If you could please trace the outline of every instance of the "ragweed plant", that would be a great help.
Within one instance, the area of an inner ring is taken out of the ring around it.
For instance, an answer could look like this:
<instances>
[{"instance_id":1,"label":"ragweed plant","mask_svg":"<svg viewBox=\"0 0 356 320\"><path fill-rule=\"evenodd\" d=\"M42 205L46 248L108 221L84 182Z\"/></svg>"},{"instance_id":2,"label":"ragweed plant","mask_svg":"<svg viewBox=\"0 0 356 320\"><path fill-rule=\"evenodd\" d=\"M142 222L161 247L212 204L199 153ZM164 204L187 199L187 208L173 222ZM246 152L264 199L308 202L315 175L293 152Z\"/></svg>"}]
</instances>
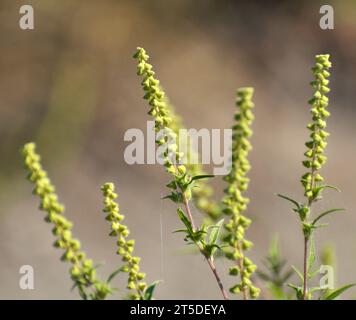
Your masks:
<instances>
[{"instance_id":1,"label":"ragweed plant","mask_svg":"<svg viewBox=\"0 0 356 320\"><path fill-rule=\"evenodd\" d=\"M73 237L71 230L73 226L72 222L65 218L63 214L64 210L64 206L58 202L58 197L55 192L55 189L46 172L42 167L39 154L36 153L36 147L34 143L28 143L23 147L22 152L24 159L25 166L28 171L28 179L35 185L33 193L40 197L40 209L47 213L45 221L53 225L52 233L57 237L54 246L64 250L61 260L70 262L72 266L69 272L74 283L74 287L77 287L80 295L84 299L92 299L99 300L104 299L113 292L108 283L100 281L97 277L93 261L87 258L85 253L80 249L81 245L79 241Z\"/></svg>"},{"instance_id":2,"label":"ragweed plant","mask_svg":"<svg viewBox=\"0 0 356 320\"><path fill-rule=\"evenodd\" d=\"M113 293L113 288L110 287L110 283L120 271L129 273L127 288L131 290L129 297L131 299L152 300L153 292L158 282L154 282L149 286L143 281L146 275L140 271L139 264L140 258L132 255L135 243L133 239L127 240L129 233L129 228L120 222L125 218L119 211L119 207L115 200L117 197L112 183L106 183L101 187L104 197L104 207L103 211L107 214L106 218L111 224L111 236L118 236L117 244L118 248L117 253L121 256L125 264L110 274L108 278L105 282L99 280L96 274L96 268L91 259L86 258L86 254L80 250L81 245L78 239L73 238L71 230L73 225L70 221L63 216L64 206L59 203L54 187L50 181L46 172L42 167L40 160L40 156L36 153L36 147L34 143L27 143L22 150L25 165L29 173L28 178L35 186L33 193L37 195L41 198L40 209L47 213L46 221L54 226L52 232L57 238L54 244L55 247L65 250L61 259L72 264L70 271L71 278L74 283L73 288L77 287L80 295L83 299L102 300Z\"/></svg>"},{"instance_id":3,"label":"ragweed plant","mask_svg":"<svg viewBox=\"0 0 356 320\"><path fill-rule=\"evenodd\" d=\"M207 180L202 180L195 181L195 186L192 190L192 200L196 207L207 216L205 220L205 224L213 224L219 220L222 216L222 207L219 202L213 200L214 190L207 182ZM186 165L187 171L190 176L201 176L206 175L202 165L199 161L193 161L193 159L197 159L198 155L191 148L191 142L188 135L187 140L179 143L186 143L185 147L186 153ZM163 96L164 101L171 119L170 127L177 136L180 130L185 129L181 117L176 114L174 106L170 102L166 94Z\"/></svg>"},{"instance_id":4,"label":"ragweed plant","mask_svg":"<svg viewBox=\"0 0 356 320\"><path fill-rule=\"evenodd\" d=\"M224 190L225 196L222 201L224 205L223 212L230 216L230 220L224 226L227 231L225 239L229 246L226 252L226 257L235 263L230 269L230 275L240 277L240 282L234 285L230 290L234 294L242 293L244 299L253 298L257 298L259 294L260 290L251 283L251 274L256 270L256 266L250 259L245 256L245 252L252 247L252 242L246 239L245 233L251 222L251 220L242 214L246 211L249 200L245 195L249 182L247 175L251 167L248 158L248 154L252 147L249 139L252 134L251 125L254 118L252 111L254 104L252 101L253 92L253 88L241 88L237 90L237 98L236 105L239 108L234 117L237 122L233 127L232 162L232 168L230 172L224 179L228 184L228 187Z\"/></svg>"},{"instance_id":5,"label":"ragweed plant","mask_svg":"<svg viewBox=\"0 0 356 320\"><path fill-rule=\"evenodd\" d=\"M141 259L133 254L135 243L135 239L127 239L130 233L128 227L122 223L124 215L120 214L118 203L114 200L118 197L115 191L115 187L113 183L105 183L101 188L104 198L104 207L103 211L106 215L106 219L111 225L111 229L110 236L114 236L118 237L117 244L117 252L122 258L124 264L119 270L128 273L128 282L127 287L130 291L129 298L133 300L151 300L152 298L153 291L157 283L155 282L149 286L143 281L147 275L140 271L139 263Z\"/></svg>"},{"instance_id":6,"label":"ragweed plant","mask_svg":"<svg viewBox=\"0 0 356 320\"><path fill-rule=\"evenodd\" d=\"M155 73L152 69L152 65L148 63L149 56L143 48L137 48L134 58L138 60L137 70L137 74L143 77L141 84L145 93L144 98L148 101L150 108L148 114L152 116L155 121L156 143L161 149L161 155L167 172L172 176L172 180L166 186L171 190L171 194L166 197L170 199L175 203L183 205L184 211L179 207L177 211L180 219L187 228L179 231L186 233L186 240L195 245L206 259L210 268L212 271L220 289L224 299L229 299L217 271L214 261L214 254L218 246L219 232L222 224L222 220L217 224L210 227L210 234L205 226L197 227L191 211L189 202L192 197L192 187L197 180L210 177L207 175L190 176L186 166L180 162L184 155L178 151L177 136L172 127L172 119L165 95L158 80L154 77Z\"/></svg>"},{"instance_id":7,"label":"ragweed plant","mask_svg":"<svg viewBox=\"0 0 356 320\"><path fill-rule=\"evenodd\" d=\"M177 213L185 228L175 231L184 233L186 243L194 245L197 250L206 260L224 298L228 300L228 295L217 271L215 264L217 253L233 262L228 272L238 281L229 290L234 294L241 293L244 299L257 299L261 290L254 285L256 279L253 275L257 267L245 254L254 245L246 237L246 232L252 221L245 216L249 200L246 195L249 183L248 173L250 169L248 157L251 147L250 138L252 134L251 125L254 118L252 111L254 105L252 101L253 88L242 88L237 91L237 103L238 110L235 115L236 122L233 127L232 166L230 173L223 179L229 184L224 191L225 195L220 202L212 200L213 191L205 179L213 176L205 174L201 164L191 162L198 156L191 151L189 137L186 155L178 151L178 142L179 130L184 128L182 121L165 94L148 61L149 57L143 48L138 48L134 56L138 60L137 73L143 77L141 84L150 108L148 113L154 118L155 139L163 165L170 176L170 181L167 186L171 193L165 197L178 204ZM46 213L46 221L53 225L53 233L56 237L55 247L65 250L62 259L71 263L70 276L83 299L104 299L114 292L109 283L120 272L127 273L127 287L130 299L141 300L151 300L157 281L148 286L145 281L146 276L140 269L140 258L133 254L135 245L134 239L129 239L129 229L123 222L124 217L120 212L114 185L110 183L104 184L101 189L104 197L104 212L111 229L110 235L117 237L117 253L122 257L123 265L111 274L106 281L100 281L96 274L96 267L81 249L80 242L72 236L72 223L63 216L64 208L59 202L54 188L40 162L40 157L36 152L34 143L25 144L22 151L29 180L35 185L34 192L40 199L40 209ZM327 159L324 153L327 142L326 120L329 116L327 109L328 104L330 55L317 55L315 66L312 70L315 78L311 85L315 90L313 98L309 102L311 106L312 121L306 126L310 132L310 139L306 144L305 158L303 165L307 171L301 179L304 191L305 200L300 202L283 195L278 195L294 204L293 211L298 215L304 239L304 248L303 271L293 267L301 281L301 285L288 284L295 290L297 299L313 299L313 292L320 291L319 299L332 300L356 284L350 284L334 290L311 286L311 281L321 268L314 268L316 257L313 236L315 230L325 225L318 222L329 214L344 209L331 209L316 215L311 212L315 210L314 204L322 198L323 191L328 188L337 189L325 183L320 171ZM287 299L291 298L284 285L291 275L290 269L283 273L285 262L281 257L276 243L274 241L264 262L268 272L257 272L258 277L265 281L270 294L277 299ZM207 216L203 224L197 226L191 210L192 203ZM228 216L227 222L221 219L224 213Z\"/></svg>"},{"instance_id":8,"label":"ragweed plant","mask_svg":"<svg viewBox=\"0 0 356 320\"><path fill-rule=\"evenodd\" d=\"M267 256L262 261L266 269L266 271L257 270L256 273L259 278L265 282L265 285L268 290L268 294L273 298L277 300L289 300L293 297L287 290L286 284L289 279L293 274L293 269L284 270L287 261L283 259L280 250L278 238L274 237L270 244Z\"/></svg>"},{"instance_id":9,"label":"ragweed plant","mask_svg":"<svg viewBox=\"0 0 356 320\"><path fill-rule=\"evenodd\" d=\"M145 77L141 84L142 84L145 94L144 98L149 100L148 89L149 89L148 84L151 84L155 86L156 99L149 101L151 108L148 114L156 118L156 130L157 132L163 116L166 122L167 123L163 123L165 130L172 130L175 135L170 138L177 139L177 143L186 143L185 149L187 153L185 156L187 173L191 176L201 176L206 175L200 162L192 161L197 158L197 154L191 150L190 140L188 136L186 141L180 142L178 140L179 131L185 128L182 119L175 111L174 107L165 93L158 80L154 79L154 72L151 65L147 63L149 57L143 48L142 50L140 54L137 52L135 58L141 59L138 65L138 74L142 76L144 71L143 66L146 68ZM207 184L206 180L197 180L195 183L195 188L191 189L193 202L199 210L207 215L206 224L211 224L218 221L218 220L222 215L222 209L220 205L217 201L212 200L213 193L213 189ZM153 101L159 101L159 107L155 106Z\"/></svg>"},{"instance_id":10,"label":"ragweed plant","mask_svg":"<svg viewBox=\"0 0 356 320\"><path fill-rule=\"evenodd\" d=\"M329 86L329 79L330 74L328 70L332 67L329 59L329 55L317 55L315 58L315 65L312 69L314 80L310 83L314 90L313 98L309 102L311 109L312 121L306 126L310 132L310 140L306 142L307 151L304 154L306 158L303 162L303 165L308 171L302 176L301 181L304 191L305 201L301 203L289 197L282 195L279 196L291 202L296 207L292 210L298 214L301 224L304 240L303 267L303 271L301 272L294 268L302 283L302 286L290 285L295 291L297 298L305 300L312 299L314 292L323 290L319 286L308 288L308 281L312 278L319 272L319 268L313 270L313 266L315 262L315 246L313 238L313 233L317 229L327 225L317 223L328 214L344 210L345 209L331 209L312 217L312 207L317 201L321 200L323 191L328 188L338 190L333 186L324 184L324 179L320 174L320 170L328 158L324 154L329 134L325 129L327 124L326 119L331 115L327 109L329 100L326 94L330 91Z\"/></svg>"}]
</instances>

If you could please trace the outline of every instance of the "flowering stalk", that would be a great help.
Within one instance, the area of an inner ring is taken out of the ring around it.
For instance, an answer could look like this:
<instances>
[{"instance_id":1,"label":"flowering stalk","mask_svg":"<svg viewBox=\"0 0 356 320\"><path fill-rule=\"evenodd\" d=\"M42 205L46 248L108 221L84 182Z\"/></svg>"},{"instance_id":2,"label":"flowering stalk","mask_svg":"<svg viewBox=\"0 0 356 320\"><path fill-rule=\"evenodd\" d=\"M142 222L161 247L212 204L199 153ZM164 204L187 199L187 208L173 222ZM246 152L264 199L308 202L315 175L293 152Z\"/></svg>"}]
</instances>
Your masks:
<instances>
[{"instance_id":1,"label":"flowering stalk","mask_svg":"<svg viewBox=\"0 0 356 320\"><path fill-rule=\"evenodd\" d=\"M175 112L175 108L171 103L160 85L158 80L154 79L154 72L151 65L147 63L149 57L143 48L141 53L136 53L135 58L139 58L140 60L138 67L138 74L142 75L144 65L146 68L146 75L142 83L143 88L146 93L144 98L148 99L147 89L149 91L149 83L155 86L156 99L150 100L149 103L151 107L149 114L154 117L157 116L157 124L162 122L161 117L165 117L166 125L176 134L171 138L177 138L181 129L185 129L181 117ZM222 209L218 202L212 200L213 190L204 180L196 181L196 187L192 189L192 199L197 208L208 216L209 220L208 223L215 222L222 216ZM191 160L195 158L196 154L190 154L189 138L188 136L186 157L188 160L186 167L188 172L191 176L202 175L206 174L203 169L201 163L192 163ZM157 133L160 129L156 126Z\"/></svg>"},{"instance_id":2,"label":"flowering stalk","mask_svg":"<svg viewBox=\"0 0 356 320\"><path fill-rule=\"evenodd\" d=\"M232 163L232 168L230 172L224 179L229 185L224 191L226 196L223 199L224 208L223 212L227 214L231 217L228 223L224 224L227 231L226 240L229 246L225 256L235 262L235 265L230 268L230 275L235 276L240 276L240 282L232 287L230 291L236 294L241 292L245 300L249 298L257 298L261 290L252 284L250 277L257 267L245 255L245 251L252 247L252 242L245 239L245 231L249 227L251 220L242 214L247 208L249 200L244 194L248 187L249 181L247 174L250 169L250 164L248 160L248 154L252 147L249 140L252 134L250 127L254 118L252 111L254 105L252 101L253 88L241 88L237 90L237 99L236 104L239 109L235 116L237 123L233 126Z\"/></svg>"},{"instance_id":3,"label":"flowering stalk","mask_svg":"<svg viewBox=\"0 0 356 320\"><path fill-rule=\"evenodd\" d=\"M206 180L200 180L196 181L195 188L192 189L192 199L194 203L198 210L199 210L207 215L206 223L211 224L218 221L218 220L222 215L222 207L219 202L213 200L212 197L214 192L212 188L208 184ZM191 152L189 137L187 137L189 141L185 141L188 145L185 150L187 150L186 157L188 161L186 165L187 170L190 176L207 175L204 171L201 163L193 163L192 159L196 158L196 154ZM174 132L177 136L179 134L179 130L185 129L181 118L176 114L174 106L170 102L166 94L163 98L167 107L167 109L171 118L171 122L170 127Z\"/></svg>"},{"instance_id":4,"label":"flowering stalk","mask_svg":"<svg viewBox=\"0 0 356 320\"><path fill-rule=\"evenodd\" d=\"M148 286L144 281L146 274L140 271L139 263L141 259L133 255L135 240L131 239L127 239L130 233L128 227L121 223L124 217L119 211L119 204L114 200L118 197L115 191L115 187L113 183L105 183L101 188L104 198L104 207L103 211L106 215L106 220L111 223L111 229L110 236L118 236L117 244L118 248L117 252L122 258L124 265L121 270L129 274L127 288L132 291L129 296L131 300L142 300L146 299L145 292Z\"/></svg>"},{"instance_id":5,"label":"flowering stalk","mask_svg":"<svg viewBox=\"0 0 356 320\"><path fill-rule=\"evenodd\" d=\"M178 231L187 233L186 240L196 245L200 252L207 260L208 264L212 271L222 293L224 299L228 299L228 297L216 269L213 256L218 246L216 243L218 239L218 234L220 229L219 225L214 226L207 240L203 237L207 234L205 227L197 228L192 214L190 209L189 202L192 197L192 187L195 181L207 177L206 175L191 177L188 173L187 167L180 162L184 155L178 151L177 139L177 135L172 124L172 119L166 97L158 81L154 76L155 74L152 69L152 65L147 62L149 57L143 48L137 48L134 58L138 59L137 74L143 77L142 86L145 93L144 98L148 100L150 107L149 113L155 120L156 142L158 146L162 147L163 151L161 155L163 159L166 170L174 179L166 186L173 191L166 197L179 204L183 204L185 212L180 208L177 210L179 217L187 229Z\"/></svg>"},{"instance_id":6,"label":"flowering stalk","mask_svg":"<svg viewBox=\"0 0 356 320\"><path fill-rule=\"evenodd\" d=\"M303 175L301 181L304 188L304 194L307 199L307 203L301 214L301 220L303 225L304 243L303 284L303 300L307 299L308 293L307 283L308 277L308 269L307 262L309 241L313 230L308 219L310 215L311 207L313 203L320 199L321 193L323 189L322 183L324 179L318 172L327 159L324 154L324 150L327 144L326 139L330 134L325 131L327 118L331 114L326 110L329 100L326 95L330 90L328 86L329 82L327 79L330 75L328 71L332 65L329 59L329 55L316 55L316 64L312 69L315 79L311 84L315 91L313 98L308 102L311 106L312 122L306 126L311 132L310 136L311 140L306 143L307 150L304 154L306 158L302 165L309 170Z\"/></svg>"},{"instance_id":7,"label":"flowering stalk","mask_svg":"<svg viewBox=\"0 0 356 320\"><path fill-rule=\"evenodd\" d=\"M57 238L54 244L55 247L66 250L61 259L72 264L70 271L71 278L74 282L74 286L77 287L80 295L84 299L93 299L98 300L105 299L107 295L112 293L111 289L108 284L99 280L96 275L96 270L91 259L87 259L85 253L80 250L81 245L79 241L73 237L71 231L73 224L63 216L64 206L58 202L58 198L55 192L55 189L50 180L46 172L42 167L40 160L40 156L36 153L36 147L34 143L28 143L23 147L22 152L24 159L25 166L28 171L28 178L35 186L33 192L41 198L40 209L47 213L45 220L53 225L52 232Z\"/></svg>"},{"instance_id":8,"label":"flowering stalk","mask_svg":"<svg viewBox=\"0 0 356 320\"><path fill-rule=\"evenodd\" d=\"M339 190L332 186L323 184L324 179L319 172L327 159L324 153L325 148L327 144L326 140L329 134L326 130L326 120L330 115L327 109L329 100L326 95L330 90L328 86L329 82L327 79L330 75L328 70L332 67L329 59L329 55L318 55L315 57L316 63L312 70L315 79L311 82L311 86L315 89L314 96L309 102L311 109L312 121L306 126L310 131L310 141L306 142L307 151L304 154L307 159L303 161L303 165L308 171L302 176L301 180L304 190L305 202L301 203L289 197L282 195L277 195L291 202L296 207L292 210L297 213L300 219L304 238L303 263L303 271L301 272L294 268L302 282L302 286L296 286L290 283L289 286L295 290L298 299L306 300L312 299L313 292L323 290L323 288L317 287L308 288L308 280L314 276L318 270L311 270L315 261L315 248L313 238L313 233L316 229L326 226L325 224L318 224L319 220L323 218L328 214L344 210L345 209L330 209L318 214L316 218L312 218L311 210L314 203L322 199L322 193L324 189L329 188ZM344 291L340 291L338 294L334 293L329 298L335 297Z\"/></svg>"}]
</instances>

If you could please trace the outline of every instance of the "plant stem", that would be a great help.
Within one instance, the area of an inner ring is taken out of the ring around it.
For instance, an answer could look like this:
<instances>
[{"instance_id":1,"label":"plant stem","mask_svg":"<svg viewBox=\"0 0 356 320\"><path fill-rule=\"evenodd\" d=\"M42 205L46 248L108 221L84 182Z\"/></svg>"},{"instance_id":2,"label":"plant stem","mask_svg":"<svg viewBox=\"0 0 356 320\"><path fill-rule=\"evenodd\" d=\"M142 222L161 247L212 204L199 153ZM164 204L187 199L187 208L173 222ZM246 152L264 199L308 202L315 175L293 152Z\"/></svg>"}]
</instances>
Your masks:
<instances>
[{"instance_id":1,"label":"plant stem","mask_svg":"<svg viewBox=\"0 0 356 320\"><path fill-rule=\"evenodd\" d=\"M216 269L215 263L214 263L213 259L209 258L207 258L207 261L213 273L218 284L222 294L225 300L229 300L229 298L225 290L220 278Z\"/></svg>"},{"instance_id":2,"label":"plant stem","mask_svg":"<svg viewBox=\"0 0 356 320\"><path fill-rule=\"evenodd\" d=\"M307 265L308 249L308 245L309 239L306 237L304 237L304 269L303 276L304 280L303 287L303 300L307 300L307 280L308 275L307 272Z\"/></svg>"},{"instance_id":3,"label":"plant stem","mask_svg":"<svg viewBox=\"0 0 356 320\"><path fill-rule=\"evenodd\" d=\"M229 298L220 278L215 265L214 261L211 257L207 257L202 248L200 244L197 244L198 248L201 253L207 260L209 266L212 271L217 282L224 299L228 301ZM190 208L188 200L185 195L183 191L182 191L184 207L189 220L192 226L193 231L197 230L196 229L195 224Z\"/></svg>"},{"instance_id":4,"label":"plant stem","mask_svg":"<svg viewBox=\"0 0 356 320\"><path fill-rule=\"evenodd\" d=\"M307 283L308 279L307 261L309 253L308 250L309 237L304 235L304 250L303 271L303 300L307 300L308 290ZM316 171L313 167L311 170L311 188L313 191L315 184L315 177ZM311 213L311 209L313 202L312 198L308 200L309 216ZM315 157L315 145L314 143L313 150L313 156L312 160L314 163Z\"/></svg>"},{"instance_id":5,"label":"plant stem","mask_svg":"<svg viewBox=\"0 0 356 320\"><path fill-rule=\"evenodd\" d=\"M197 230L196 229L195 223L191 212L188 200L184 194L184 192L182 192L183 196L184 206L186 210L186 212L190 221L191 222L193 231Z\"/></svg>"}]
</instances>

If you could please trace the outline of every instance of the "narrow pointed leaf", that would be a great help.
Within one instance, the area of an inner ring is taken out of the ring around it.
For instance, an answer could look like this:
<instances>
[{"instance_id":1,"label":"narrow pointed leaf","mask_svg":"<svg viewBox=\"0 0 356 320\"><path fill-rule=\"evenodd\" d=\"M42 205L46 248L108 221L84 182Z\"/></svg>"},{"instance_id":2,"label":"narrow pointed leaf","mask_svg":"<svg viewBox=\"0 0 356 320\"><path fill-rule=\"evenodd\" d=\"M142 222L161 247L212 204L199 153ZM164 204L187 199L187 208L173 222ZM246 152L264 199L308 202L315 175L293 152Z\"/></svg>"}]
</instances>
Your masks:
<instances>
[{"instance_id":1,"label":"narrow pointed leaf","mask_svg":"<svg viewBox=\"0 0 356 320\"><path fill-rule=\"evenodd\" d=\"M219 237L219 235L222 225L224 221L224 219L221 219L217 224L211 227L212 230L210 231L208 243L211 245L216 244Z\"/></svg>"},{"instance_id":2,"label":"narrow pointed leaf","mask_svg":"<svg viewBox=\"0 0 356 320\"><path fill-rule=\"evenodd\" d=\"M342 211L345 211L345 209L341 208L337 208L335 209L331 209L326 211L322 213L316 218L313 220L312 224L315 225L315 223L325 216L331 213Z\"/></svg>"},{"instance_id":3,"label":"narrow pointed leaf","mask_svg":"<svg viewBox=\"0 0 356 320\"><path fill-rule=\"evenodd\" d=\"M296 267L292 265L291 268L292 266L292 268L296 273L302 282L304 281L304 277L303 275Z\"/></svg>"},{"instance_id":4,"label":"narrow pointed leaf","mask_svg":"<svg viewBox=\"0 0 356 320\"><path fill-rule=\"evenodd\" d=\"M300 208L300 204L295 200L291 198L281 194L277 194L277 196L291 202L292 203L299 209Z\"/></svg>"},{"instance_id":5,"label":"narrow pointed leaf","mask_svg":"<svg viewBox=\"0 0 356 320\"><path fill-rule=\"evenodd\" d=\"M333 300L343 293L344 292L352 287L356 286L356 283L352 284L346 285L340 288L335 290L325 297L325 300Z\"/></svg>"},{"instance_id":6,"label":"narrow pointed leaf","mask_svg":"<svg viewBox=\"0 0 356 320\"><path fill-rule=\"evenodd\" d=\"M340 192L342 191L338 188L334 186L330 185L323 185L319 187L321 190L325 189L329 188L327 189L332 189L338 192Z\"/></svg>"},{"instance_id":7,"label":"narrow pointed leaf","mask_svg":"<svg viewBox=\"0 0 356 320\"><path fill-rule=\"evenodd\" d=\"M308 277L310 277L310 271L315 261L315 245L313 237L311 237L310 241L310 245L308 258L307 263L307 269Z\"/></svg>"},{"instance_id":8,"label":"narrow pointed leaf","mask_svg":"<svg viewBox=\"0 0 356 320\"><path fill-rule=\"evenodd\" d=\"M180 219L187 228L188 231L192 236L193 232L193 231L191 223L184 213L181 208L178 208L177 211L178 215Z\"/></svg>"},{"instance_id":9,"label":"narrow pointed leaf","mask_svg":"<svg viewBox=\"0 0 356 320\"><path fill-rule=\"evenodd\" d=\"M155 291L155 287L162 281L157 280L159 281L156 281L149 285L146 289L144 295L145 300L152 300L154 289Z\"/></svg>"},{"instance_id":10,"label":"narrow pointed leaf","mask_svg":"<svg viewBox=\"0 0 356 320\"><path fill-rule=\"evenodd\" d=\"M210 178L216 177L213 175L198 175L193 177L192 177L188 184L188 185L197 180L205 179Z\"/></svg>"},{"instance_id":11,"label":"narrow pointed leaf","mask_svg":"<svg viewBox=\"0 0 356 320\"><path fill-rule=\"evenodd\" d=\"M106 282L109 283L121 272L122 272L123 268L122 266L110 274Z\"/></svg>"},{"instance_id":12,"label":"narrow pointed leaf","mask_svg":"<svg viewBox=\"0 0 356 320\"><path fill-rule=\"evenodd\" d=\"M322 224L312 225L313 229L316 229L326 227L330 224L327 223Z\"/></svg>"}]
</instances>

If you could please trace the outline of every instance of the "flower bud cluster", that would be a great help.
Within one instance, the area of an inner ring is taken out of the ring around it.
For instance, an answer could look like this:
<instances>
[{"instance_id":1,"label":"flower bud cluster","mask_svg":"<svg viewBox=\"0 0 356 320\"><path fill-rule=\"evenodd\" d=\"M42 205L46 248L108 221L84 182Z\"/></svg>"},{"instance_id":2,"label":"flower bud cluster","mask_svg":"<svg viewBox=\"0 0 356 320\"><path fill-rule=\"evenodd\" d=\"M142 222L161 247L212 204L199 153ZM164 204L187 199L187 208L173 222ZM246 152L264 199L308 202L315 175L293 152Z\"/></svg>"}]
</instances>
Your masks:
<instances>
[{"instance_id":1,"label":"flower bud cluster","mask_svg":"<svg viewBox=\"0 0 356 320\"><path fill-rule=\"evenodd\" d=\"M87 258L85 253L80 250L81 246L80 242L74 238L71 231L73 224L63 216L64 206L58 202L58 198L55 192L55 188L52 184L46 172L42 167L40 160L40 156L36 152L36 147L34 143L28 143L23 147L22 152L24 159L25 166L28 171L28 180L32 182L35 186L33 191L35 195L39 196L41 200L39 208L47 213L45 220L53 225L52 232L57 238L53 245L65 251L61 259L69 262L73 265L70 270L70 274L72 279L78 288L80 293L83 298L104 299L111 291L110 287L105 283L100 282L97 278L96 271L92 260ZM90 287L95 292L89 293L86 292Z\"/></svg>"},{"instance_id":2,"label":"flower bud cluster","mask_svg":"<svg viewBox=\"0 0 356 320\"><path fill-rule=\"evenodd\" d=\"M248 187L249 181L247 174L250 169L250 164L248 160L248 153L252 148L249 139L252 134L250 127L254 118L252 111L254 105L252 101L253 88L240 88L237 92L237 99L236 104L239 109L235 116L236 123L233 127L232 162L232 167L230 173L223 179L228 183L228 187L224 190L225 194L223 201L224 207L223 212L230 216L230 220L225 225L225 229L228 231L225 239L229 245L226 256L237 264L230 268L230 275L236 276L240 276L241 281L230 289L231 292L236 294L242 292L245 298L247 298L247 292L253 298L257 298L259 294L260 290L253 285L250 279L256 267L249 258L245 257L244 252L252 247L252 242L245 238L245 230L249 227L251 220L242 214L246 210L249 199L244 194Z\"/></svg>"},{"instance_id":3,"label":"flower bud cluster","mask_svg":"<svg viewBox=\"0 0 356 320\"><path fill-rule=\"evenodd\" d=\"M104 198L104 207L103 211L106 215L106 219L111 225L111 231L110 236L114 236L118 237L117 244L118 249L117 252L121 257L124 264L122 270L128 273L128 280L127 289L131 290L130 297L133 300L137 300L144 299L144 293L147 288L147 284L143 281L146 277L145 273L141 272L139 264L141 259L133 254L135 244L135 240L132 239L128 239L130 232L127 226L122 223L124 215L120 214L119 205L115 200L118 196L115 192L115 187L113 183L105 183L101 188Z\"/></svg>"},{"instance_id":4,"label":"flower bud cluster","mask_svg":"<svg viewBox=\"0 0 356 320\"><path fill-rule=\"evenodd\" d=\"M328 86L329 82L328 78L331 74L327 71L331 68L331 63L329 60L329 55L316 55L316 63L312 70L315 79L310 83L315 90L314 96L309 102L311 108L312 122L307 125L307 127L310 131L310 141L306 142L307 151L304 154L307 160L303 161L303 166L310 170L302 176L301 182L304 188L305 195L310 203L319 196L320 191L317 187L324 179L318 172L325 163L327 159L324 153L325 148L327 144L326 140L329 134L325 129L327 124L326 119L331 115L327 110L329 100L326 95L330 90Z\"/></svg>"}]
</instances>

